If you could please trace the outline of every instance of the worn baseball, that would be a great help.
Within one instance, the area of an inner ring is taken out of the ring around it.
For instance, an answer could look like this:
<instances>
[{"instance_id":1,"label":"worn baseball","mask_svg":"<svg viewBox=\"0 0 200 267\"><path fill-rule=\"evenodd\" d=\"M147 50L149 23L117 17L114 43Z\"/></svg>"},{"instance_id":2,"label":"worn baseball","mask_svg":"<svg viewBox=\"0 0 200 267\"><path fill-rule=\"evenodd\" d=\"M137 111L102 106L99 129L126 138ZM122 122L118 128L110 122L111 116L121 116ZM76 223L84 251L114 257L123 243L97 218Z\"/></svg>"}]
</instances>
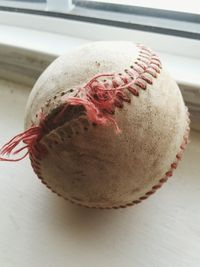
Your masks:
<instances>
[{"instance_id":1,"label":"worn baseball","mask_svg":"<svg viewBox=\"0 0 200 267\"><path fill-rule=\"evenodd\" d=\"M152 195L170 177L182 155L188 139L189 127L188 114L180 91L176 83L165 70L158 56L148 48L142 45L137 45L131 42L110 41L89 43L57 59L42 73L31 92L26 109L25 126L27 131L32 127L36 127L40 130L31 149L29 149L30 157L34 171L44 184L59 195L70 201L87 207L104 208L113 208L124 207L138 203Z\"/></svg>"}]
</instances>

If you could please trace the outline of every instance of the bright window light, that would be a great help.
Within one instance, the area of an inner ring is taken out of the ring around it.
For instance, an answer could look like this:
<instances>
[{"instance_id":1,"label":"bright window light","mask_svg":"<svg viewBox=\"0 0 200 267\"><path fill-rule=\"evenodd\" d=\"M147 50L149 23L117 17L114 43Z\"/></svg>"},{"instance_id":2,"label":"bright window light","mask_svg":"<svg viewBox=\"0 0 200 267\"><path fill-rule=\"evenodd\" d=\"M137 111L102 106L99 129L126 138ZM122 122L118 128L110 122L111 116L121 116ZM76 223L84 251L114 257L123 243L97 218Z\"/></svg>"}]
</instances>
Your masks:
<instances>
[{"instance_id":1,"label":"bright window light","mask_svg":"<svg viewBox=\"0 0 200 267\"><path fill-rule=\"evenodd\" d=\"M103 0L97 0L99 1L93 0L87 0L93 2L111 3L127 5L139 6L144 7L160 9L175 11L191 13L200 14L200 2L199 0L181 1L167 0L169 1L153 0L107 0L109 1Z\"/></svg>"}]
</instances>

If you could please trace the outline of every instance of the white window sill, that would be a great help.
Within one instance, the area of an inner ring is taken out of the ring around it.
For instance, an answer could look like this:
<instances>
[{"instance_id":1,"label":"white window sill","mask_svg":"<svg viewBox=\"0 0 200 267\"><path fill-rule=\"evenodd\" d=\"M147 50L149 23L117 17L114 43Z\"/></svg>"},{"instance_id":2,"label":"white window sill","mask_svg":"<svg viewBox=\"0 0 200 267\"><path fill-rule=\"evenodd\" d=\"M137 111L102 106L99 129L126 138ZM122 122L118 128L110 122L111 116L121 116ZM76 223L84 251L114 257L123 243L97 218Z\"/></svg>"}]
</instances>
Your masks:
<instances>
[{"instance_id":1,"label":"white window sill","mask_svg":"<svg viewBox=\"0 0 200 267\"><path fill-rule=\"evenodd\" d=\"M159 54L164 65L179 84L186 102L192 112L192 118L194 129L200 129L200 81L199 77L200 63L200 58L197 56L200 49L200 41L161 35L119 28L67 20L38 16L34 15L18 14L6 12L0 12L0 63L3 63L0 69L0 77L3 78L7 75L9 80L17 81L21 83L32 85L43 70L50 62L58 56L67 52L87 42L99 40L128 40L143 43L151 48ZM14 67L7 67L14 62ZM18 67L22 67L21 73Z\"/></svg>"},{"instance_id":2,"label":"white window sill","mask_svg":"<svg viewBox=\"0 0 200 267\"><path fill-rule=\"evenodd\" d=\"M71 50L80 45L93 40L92 35L90 39L78 38L68 35L35 30L4 25L0 25L0 30L1 34L0 39L0 45L11 46L28 50L35 52L38 52L51 55L51 56L56 57ZM199 71L200 69L200 60L193 57L172 54L164 52L157 50L157 52L160 56L164 64L168 70L178 83L194 87L200 87Z\"/></svg>"}]
</instances>

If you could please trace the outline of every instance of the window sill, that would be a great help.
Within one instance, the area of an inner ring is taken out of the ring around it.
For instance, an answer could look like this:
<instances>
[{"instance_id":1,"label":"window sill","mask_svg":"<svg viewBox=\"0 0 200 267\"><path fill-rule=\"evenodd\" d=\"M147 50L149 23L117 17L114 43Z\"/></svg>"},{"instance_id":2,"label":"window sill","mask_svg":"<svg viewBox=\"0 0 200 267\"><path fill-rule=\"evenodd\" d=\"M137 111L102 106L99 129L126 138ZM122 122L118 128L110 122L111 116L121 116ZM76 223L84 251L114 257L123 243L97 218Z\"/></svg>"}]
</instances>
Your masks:
<instances>
[{"instance_id":1,"label":"window sill","mask_svg":"<svg viewBox=\"0 0 200 267\"><path fill-rule=\"evenodd\" d=\"M14 47L20 49L28 50L34 53L40 53L48 55L52 59L77 47L80 45L93 40L91 36L91 40L80 38L73 37L69 35L39 31L31 29L22 28L4 25L0 25L0 30L1 34L0 41L0 45ZM176 55L168 53L162 52L156 51L160 56L164 64L171 74L176 80L178 83L193 87L200 87L199 73L200 65L200 60L192 57L185 57L181 55Z\"/></svg>"},{"instance_id":2,"label":"window sill","mask_svg":"<svg viewBox=\"0 0 200 267\"><path fill-rule=\"evenodd\" d=\"M49 32L10 26L1 24L0 29L1 34L0 41L0 60L2 68L0 68L0 77L6 79L12 80L16 82L27 84L32 86L42 71L58 56L69 51L82 44L92 41L92 35L90 39L73 37L68 34L54 33ZM157 50L157 52L160 56L164 65L165 65L168 70L178 83L182 91L184 99L192 112L193 119L195 123L195 128L199 129L200 111L200 82L199 77L200 61L193 57L178 55Z\"/></svg>"}]
</instances>

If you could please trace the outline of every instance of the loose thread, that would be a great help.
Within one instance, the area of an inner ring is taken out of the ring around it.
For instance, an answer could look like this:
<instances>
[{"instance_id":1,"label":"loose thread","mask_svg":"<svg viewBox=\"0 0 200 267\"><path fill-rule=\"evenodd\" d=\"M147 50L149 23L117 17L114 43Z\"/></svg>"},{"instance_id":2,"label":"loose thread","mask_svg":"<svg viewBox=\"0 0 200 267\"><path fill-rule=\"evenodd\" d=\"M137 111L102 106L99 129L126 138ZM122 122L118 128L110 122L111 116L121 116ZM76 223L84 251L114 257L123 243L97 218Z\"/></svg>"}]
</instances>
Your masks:
<instances>
[{"instance_id":1,"label":"loose thread","mask_svg":"<svg viewBox=\"0 0 200 267\"><path fill-rule=\"evenodd\" d=\"M99 74L95 76L81 88L79 90L75 97L62 98L66 103L66 104L57 116L52 120L52 124L56 127L59 123L59 119L63 116L68 106L76 106L81 105L85 108L88 119L94 123L101 125L107 125L110 121L114 126L116 133L121 133L117 123L113 117L115 110L116 106L122 107L123 101L130 102L129 96L125 93L123 89L130 87L134 84L138 76L138 73L134 73L134 78L132 78L131 82L128 82L128 78L122 79L123 83L119 85L114 78L115 74ZM42 107L39 116L40 123L39 126L32 126L27 130L17 135L13 138L0 149L0 161L9 161L14 162L19 161L26 157L30 153L34 153L35 148L35 144L48 130L46 127L45 120L46 118L43 112ZM112 77L110 84L102 82L96 79ZM12 159L10 156L14 156L20 153L25 150L28 149L26 153L20 157ZM15 148L23 142L25 145L17 149Z\"/></svg>"},{"instance_id":2,"label":"loose thread","mask_svg":"<svg viewBox=\"0 0 200 267\"><path fill-rule=\"evenodd\" d=\"M83 88L79 88L78 92L75 97L70 97L63 96L63 100L66 101L66 105L73 105L75 106L80 105L84 106L88 119L94 123L101 125L107 125L110 121L114 126L116 133L120 133L120 130L116 121L113 117L115 110L116 106L121 107L123 106L123 101L130 102L130 99L125 92L124 89L131 87L135 82L138 77L138 73L134 72L134 78L128 83L128 78L124 80L123 84L119 85L114 78L115 74L101 74L97 75L90 80ZM109 77L113 77L110 84L104 82L100 82L97 78L105 78ZM67 107L65 106L61 112L58 115L57 120L63 114Z\"/></svg>"},{"instance_id":3,"label":"loose thread","mask_svg":"<svg viewBox=\"0 0 200 267\"><path fill-rule=\"evenodd\" d=\"M0 161L10 161L14 162L19 161L26 157L29 153L30 151L34 151L34 144L41 132L41 128L38 126L33 126L27 130L17 135L13 138L1 148L0 153L1 156L8 156L6 157L0 157ZM12 159L8 157L13 156L14 156L25 150L25 149L29 149L28 150L25 154L20 157ZM20 148L16 150L16 148L22 141L25 145Z\"/></svg>"}]
</instances>

